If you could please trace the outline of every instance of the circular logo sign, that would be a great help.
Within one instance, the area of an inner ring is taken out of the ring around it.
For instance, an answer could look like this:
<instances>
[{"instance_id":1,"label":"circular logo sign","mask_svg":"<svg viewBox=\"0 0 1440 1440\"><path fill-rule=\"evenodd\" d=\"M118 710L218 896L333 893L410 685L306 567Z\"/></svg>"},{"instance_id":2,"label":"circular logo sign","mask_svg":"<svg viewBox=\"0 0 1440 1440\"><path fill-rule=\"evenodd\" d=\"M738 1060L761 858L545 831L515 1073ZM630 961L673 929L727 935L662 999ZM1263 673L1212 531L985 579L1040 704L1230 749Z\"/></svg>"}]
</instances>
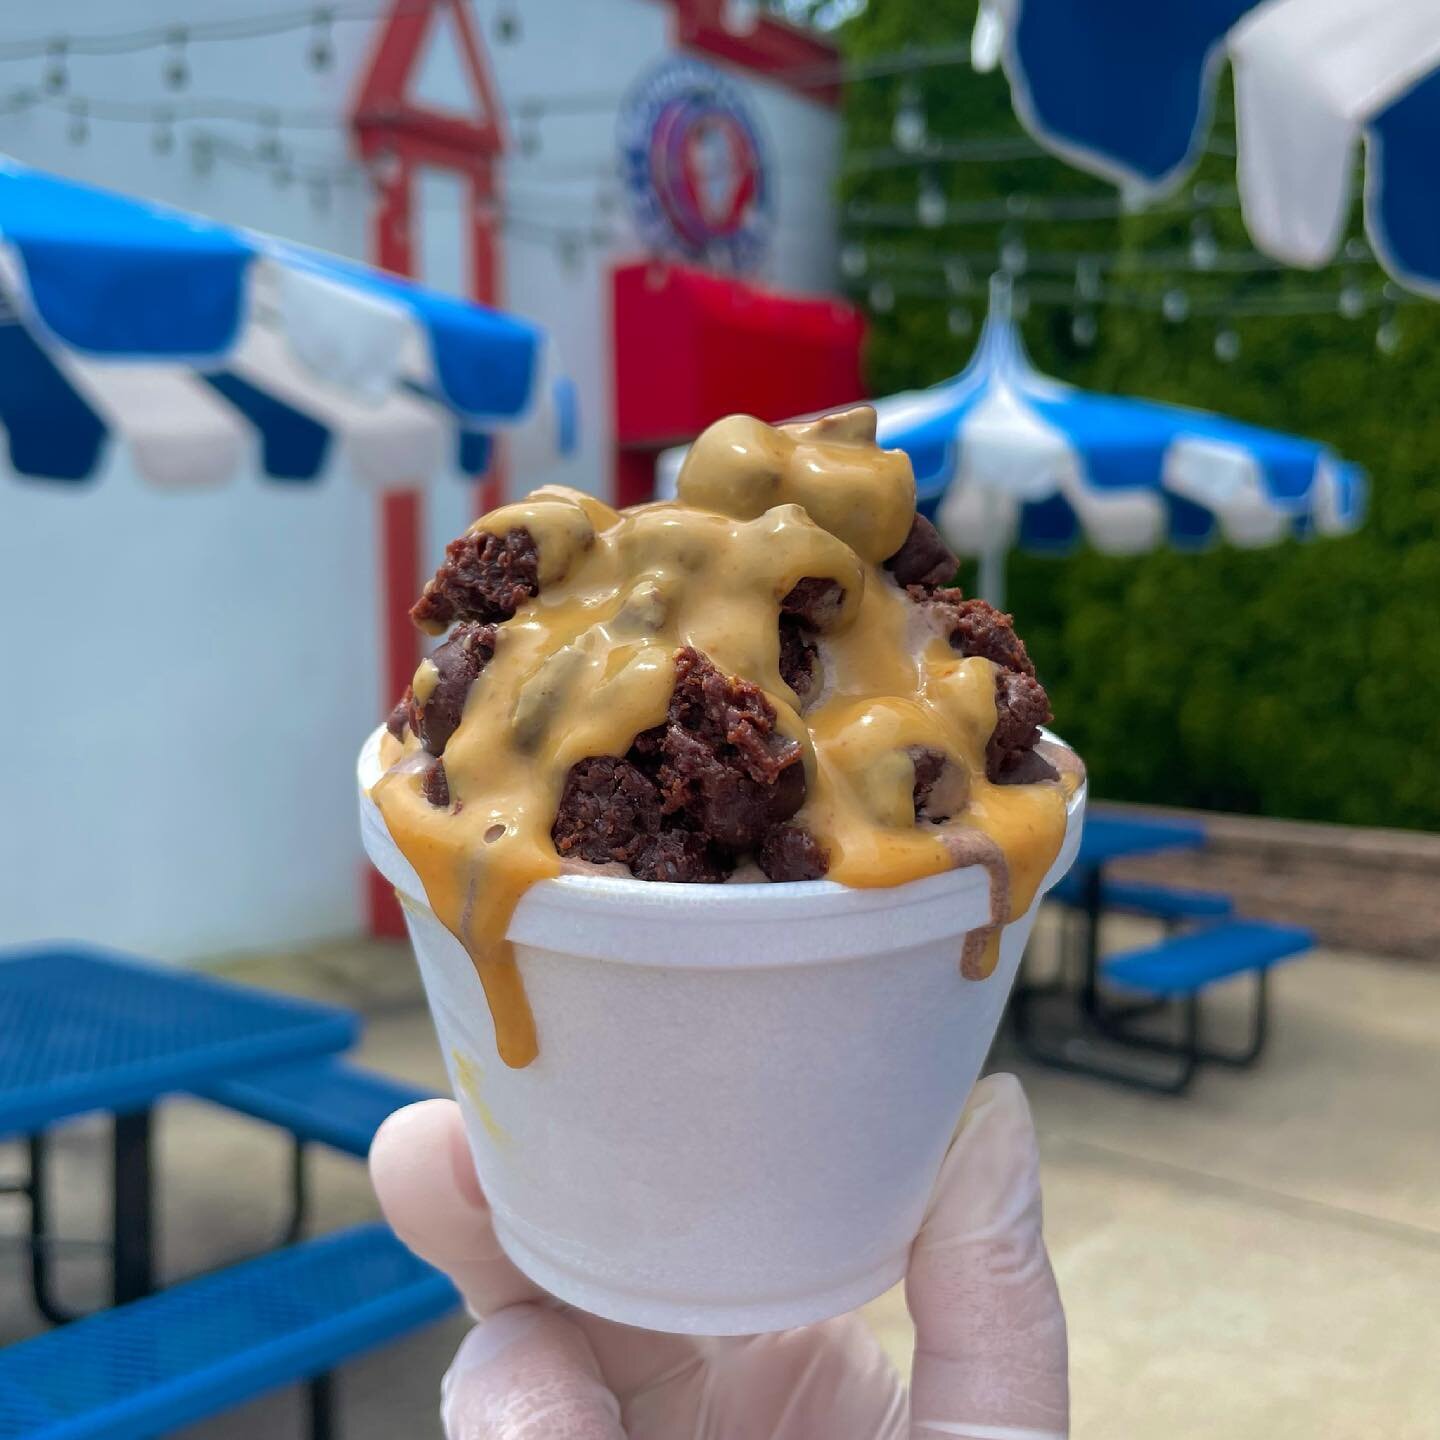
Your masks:
<instances>
[{"instance_id":1,"label":"circular logo sign","mask_svg":"<svg viewBox=\"0 0 1440 1440\"><path fill-rule=\"evenodd\" d=\"M619 139L623 176L635 222L647 244L659 250L735 270L750 270L763 258L772 225L766 162L758 130L741 93L717 69L690 59L663 62L634 87L621 105Z\"/></svg>"}]
</instances>

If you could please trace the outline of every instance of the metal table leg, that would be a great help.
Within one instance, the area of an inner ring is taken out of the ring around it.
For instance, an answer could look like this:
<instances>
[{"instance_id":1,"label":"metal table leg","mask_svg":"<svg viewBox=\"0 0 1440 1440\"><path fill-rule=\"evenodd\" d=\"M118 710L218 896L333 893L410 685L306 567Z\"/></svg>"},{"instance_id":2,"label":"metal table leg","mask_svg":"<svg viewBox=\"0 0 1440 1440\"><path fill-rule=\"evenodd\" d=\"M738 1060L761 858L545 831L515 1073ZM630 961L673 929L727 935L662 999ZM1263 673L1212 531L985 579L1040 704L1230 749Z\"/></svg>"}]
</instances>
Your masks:
<instances>
[{"instance_id":1,"label":"metal table leg","mask_svg":"<svg viewBox=\"0 0 1440 1440\"><path fill-rule=\"evenodd\" d=\"M1102 867L1094 866L1085 873L1083 880L1083 916L1081 957L1083 965L1083 977L1080 999L1083 1018L1089 1020L1098 1012L1098 969L1099 935L1102 910Z\"/></svg>"},{"instance_id":2,"label":"metal table leg","mask_svg":"<svg viewBox=\"0 0 1440 1440\"><path fill-rule=\"evenodd\" d=\"M113 1296L116 1305L144 1297L154 1290L152 1177L151 1172L152 1112L148 1109L114 1117L113 1146Z\"/></svg>"}]
</instances>

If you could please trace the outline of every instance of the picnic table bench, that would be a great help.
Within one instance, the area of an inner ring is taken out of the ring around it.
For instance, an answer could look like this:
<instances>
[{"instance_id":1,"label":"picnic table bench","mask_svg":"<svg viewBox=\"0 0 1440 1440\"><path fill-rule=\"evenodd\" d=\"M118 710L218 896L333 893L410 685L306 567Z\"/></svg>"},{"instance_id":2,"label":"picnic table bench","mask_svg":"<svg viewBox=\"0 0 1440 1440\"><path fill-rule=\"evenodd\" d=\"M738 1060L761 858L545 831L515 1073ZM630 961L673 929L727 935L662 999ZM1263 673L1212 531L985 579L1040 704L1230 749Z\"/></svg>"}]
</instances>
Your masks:
<instances>
[{"instance_id":1,"label":"picnic table bench","mask_svg":"<svg viewBox=\"0 0 1440 1440\"><path fill-rule=\"evenodd\" d=\"M312 1440L328 1440L333 1433L335 1400L331 1372L337 1364L449 1313L460 1303L449 1281L413 1256L385 1226L376 1224L350 1229L261 1256L0 1349L0 1440L141 1440L162 1435L279 1387L299 1382L307 1383Z\"/></svg>"}]
</instances>

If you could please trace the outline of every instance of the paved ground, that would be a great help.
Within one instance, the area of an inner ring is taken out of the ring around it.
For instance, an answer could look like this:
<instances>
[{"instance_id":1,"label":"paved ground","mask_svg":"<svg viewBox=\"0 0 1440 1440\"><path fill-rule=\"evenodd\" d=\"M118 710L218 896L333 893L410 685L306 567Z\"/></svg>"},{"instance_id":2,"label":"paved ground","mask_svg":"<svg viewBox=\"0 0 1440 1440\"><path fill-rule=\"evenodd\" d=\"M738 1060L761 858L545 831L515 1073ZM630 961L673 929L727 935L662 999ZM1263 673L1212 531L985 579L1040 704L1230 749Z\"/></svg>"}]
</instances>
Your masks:
<instances>
[{"instance_id":1,"label":"paved ground","mask_svg":"<svg viewBox=\"0 0 1440 1440\"><path fill-rule=\"evenodd\" d=\"M1276 1034L1264 1065L1256 1073L1204 1075L1186 1100L1163 1100L1024 1065L1001 1050L996 1062L1023 1074L1042 1135L1049 1239L1070 1317L1077 1439L1435 1440L1440 1395L1440 971L1417 964L1320 954L1281 972L1275 987ZM163 1263L174 1276L260 1247L279 1223L285 1156L281 1140L245 1121L177 1101L162 1121ZM363 1059L419 1082L440 1085L443 1075L407 957L399 947L345 944L294 957L252 957L233 966L245 978L317 992L365 1008L371 1016ZM438 1436L434 1387L464 1326L458 1319L347 1370L341 1386L346 1440L407 1440ZM86 1123L65 1132L60 1174L69 1231L98 1233L102 1217L103 1131ZM320 1155L315 1166L320 1221L327 1229L374 1213L361 1166ZM187 1432L191 1440L300 1436L298 1399L286 1393ZM14 1244L0 1241L0 1343L34 1331ZM869 1307L869 1316L902 1367L911 1341L902 1301L893 1293ZM80 1255L65 1264L62 1287L76 1304L97 1295L94 1261ZM0 1201L0 1237L18 1230L17 1201Z\"/></svg>"}]
</instances>

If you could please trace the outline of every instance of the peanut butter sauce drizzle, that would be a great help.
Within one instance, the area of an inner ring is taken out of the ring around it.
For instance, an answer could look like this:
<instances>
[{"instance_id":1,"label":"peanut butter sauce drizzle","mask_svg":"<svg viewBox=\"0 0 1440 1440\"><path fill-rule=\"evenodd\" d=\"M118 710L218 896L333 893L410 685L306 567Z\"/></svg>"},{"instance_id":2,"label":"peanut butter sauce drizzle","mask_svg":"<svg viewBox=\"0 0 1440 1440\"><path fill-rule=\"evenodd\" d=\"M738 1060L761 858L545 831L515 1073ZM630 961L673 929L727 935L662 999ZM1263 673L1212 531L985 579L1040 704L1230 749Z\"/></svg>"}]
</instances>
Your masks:
<instances>
[{"instance_id":1,"label":"peanut butter sauce drizzle","mask_svg":"<svg viewBox=\"0 0 1440 1440\"><path fill-rule=\"evenodd\" d=\"M967 864L983 864L991 876L991 928L967 945L961 969L976 979L993 969L998 927L1026 911L1064 836L1065 794L1057 782L995 787L985 777L985 747L996 722L994 665L984 658L959 658L881 566L905 541L914 513L914 481L906 456L876 448L874 410L863 407L807 424L775 428L740 415L717 423L696 440L679 479L678 499L617 512L590 496L550 486L478 520L472 529L501 535L524 525L539 551L539 594L500 627L494 657L470 688L463 715L443 754L452 806L437 810L421 794L420 777L428 761L413 735L381 752L388 769L372 791L393 838L419 875L433 910L471 954L488 998L502 1060L520 1068L538 1054L534 1022L505 931L527 888L562 871L549 834L569 767L590 755L624 755L638 733L663 721L674 681L676 651L692 645L724 672L759 684L776 708L778 729L801 744L808 798L794 822L810 829L830 853L829 878L856 888L888 887ZM805 708L779 675L779 602L799 580L834 579L845 593L839 614L819 640L819 685ZM915 822L910 746L925 746L951 756L962 803L945 825Z\"/></svg>"}]
</instances>

